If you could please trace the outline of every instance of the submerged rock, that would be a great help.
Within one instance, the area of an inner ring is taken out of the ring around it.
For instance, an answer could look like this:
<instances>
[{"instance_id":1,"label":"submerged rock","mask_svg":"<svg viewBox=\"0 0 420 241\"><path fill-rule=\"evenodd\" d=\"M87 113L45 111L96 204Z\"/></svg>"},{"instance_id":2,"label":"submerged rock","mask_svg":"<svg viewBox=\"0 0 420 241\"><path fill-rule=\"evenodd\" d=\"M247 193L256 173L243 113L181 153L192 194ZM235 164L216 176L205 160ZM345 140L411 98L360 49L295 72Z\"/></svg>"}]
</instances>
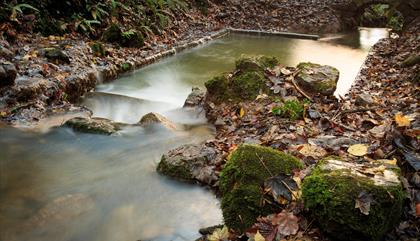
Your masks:
<instances>
[{"instance_id":1,"label":"submerged rock","mask_svg":"<svg viewBox=\"0 0 420 241\"><path fill-rule=\"evenodd\" d=\"M170 120L163 116L159 114L154 112L151 112L143 116L139 122L140 125L144 127L150 126L155 124L159 124L170 130L176 130L176 125L170 121Z\"/></svg>"},{"instance_id":2,"label":"submerged rock","mask_svg":"<svg viewBox=\"0 0 420 241\"><path fill-rule=\"evenodd\" d=\"M198 181L207 185L213 185L217 180L217 176L214 169L214 164L217 159L218 153L214 148L211 148L204 145L184 145L175 149L174 149L163 155L161 160L157 168L157 171L167 176L184 181Z\"/></svg>"},{"instance_id":3,"label":"submerged rock","mask_svg":"<svg viewBox=\"0 0 420 241\"><path fill-rule=\"evenodd\" d=\"M15 84L15 80L17 75L17 71L15 65L9 62L4 62L0 64L0 87L11 86Z\"/></svg>"},{"instance_id":4,"label":"submerged rock","mask_svg":"<svg viewBox=\"0 0 420 241\"><path fill-rule=\"evenodd\" d=\"M188 96L185 102L183 107L198 107L203 106L204 98L205 100L206 91L202 89L197 87L193 87L192 90L192 91Z\"/></svg>"},{"instance_id":5,"label":"submerged rock","mask_svg":"<svg viewBox=\"0 0 420 241\"><path fill-rule=\"evenodd\" d=\"M241 58L236 63L236 70L233 74L218 76L206 82L205 85L207 89L207 99L216 102L230 101L253 100L261 93L270 93L264 73L266 67L273 67L278 63L275 58L263 57L258 57L256 58Z\"/></svg>"},{"instance_id":6,"label":"submerged rock","mask_svg":"<svg viewBox=\"0 0 420 241\"><path fill-rule=\"evenodd\" d=\"M261 188L266 180L271 177L282 174L291 174L293 169L300 169L303 165L297 158L271 148L257 145L242 144L232 153L221 173L219 186L222 194L221 206L225 223L231 229L243 231L255 223L257 216L265 216L280 210L279 206L268 202L261 202L265 196L264 192Z\"/></svg>"},{"instance_id":7,"label":"submerged rock","mask_svg":"<svg viewBox=\"0 0 420 241\"><path fill-rule=\"evenodd\" d=\"M303 184L303 196L305 207L309 209L320 224L322 229L336 239L341 240L380 240L388 230L390 230L400 219L405 194L402 188L399 178L399 169L396 165L392 165L379 161L376 163L360 164L343 161L333 158L329 158L320 162L310 175L305 178Z\"/></svg>"},{"instance_id":8,"label":"submerged rock","mask_svg":"<svg viewBox=\"0 0 420 241\"><path fill-rule=\"evenodd\" d=\"M66 122L65 125L72 128L77 131L86 133L110 135L115 133L122 129L121 128L123 124L114 122L110 120L103 118L96 118L98 117L91 118L78 117L71 119Z\"/></svg>"},{"instance_id":9,"label":"submerged rock","mask_svg":"<svg viewBox=\"0 0 420 241\"><path fill-rule=\"evenodd\" d=\"M297 84L307 91L313 94L333 95L336 89L337 84L339 77L339 71L335 68L331 66L326 65L322 65L311 63L300 63L297 67L298 71L299 71L295 78L297 82Z\"/></svg>"},{"instance_id":10,"label":"submerged rock","mask_svg":"<svg viewBox=\"0 0 420 241\"><path fill-rule=\"evenodd\" d=\"M73 219L91 210L96 206L92 198L83 194L70 194L68 195L62 196L55 199L48 203L43 207L33 216L23 223L23 227L32 229L37 228L47 227L51 225L55 225L58 223L63 223L68 222Z\"/></svg>"}]
</instances>

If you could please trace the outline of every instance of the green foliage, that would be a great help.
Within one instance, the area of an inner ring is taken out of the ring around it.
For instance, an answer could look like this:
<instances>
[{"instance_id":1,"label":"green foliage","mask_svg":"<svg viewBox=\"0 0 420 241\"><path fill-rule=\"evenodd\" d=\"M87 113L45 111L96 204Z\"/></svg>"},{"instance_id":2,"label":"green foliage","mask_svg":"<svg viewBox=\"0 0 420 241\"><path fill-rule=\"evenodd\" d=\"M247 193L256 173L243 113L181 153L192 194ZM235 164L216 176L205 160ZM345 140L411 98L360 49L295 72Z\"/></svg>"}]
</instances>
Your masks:
<instances>
[{"instance_id":1,"label":"green foliage","mask_svg":"<svg viewBox=\"0 0 420 241\"><path fill-rule=\"evenodd\" d=\"M18 14L23 14L23 11L26 9L31 10L37 12L39 12L39 10L31 5L30 4L22 3L21 4L17 4L13 6L9 6L10 12L10 20L15 21L17 21Z\"/></svg>"},{"instance_id":2,"label":"green foliage","mask_svg":"<svg viewBox=\"0 0 420 241\"><path fill-rule=\"evenodd\" d=\"M302 119L304 114L305 104L307 104L308 100L301 102L297 100L288 100L283 103L283 105L273 107L272 110L272 114L291 119L292 120Z\"/></svg>"},{"instance_id":3,"label":"green foliage","mask_svg":"<svg viewBox=\"0 0 420 241\"><path fill-rule=\"evenodd\" d=\"M91 20L81 17L83 16L77 15L75 17L75 21L74 25L76 29L77 30L83 33L88 34L92 34L96 33L96 31L94 27L93 29L93 25L100 25L101 23L100 21L96 20Z\"/></svg>"}]
</instances>

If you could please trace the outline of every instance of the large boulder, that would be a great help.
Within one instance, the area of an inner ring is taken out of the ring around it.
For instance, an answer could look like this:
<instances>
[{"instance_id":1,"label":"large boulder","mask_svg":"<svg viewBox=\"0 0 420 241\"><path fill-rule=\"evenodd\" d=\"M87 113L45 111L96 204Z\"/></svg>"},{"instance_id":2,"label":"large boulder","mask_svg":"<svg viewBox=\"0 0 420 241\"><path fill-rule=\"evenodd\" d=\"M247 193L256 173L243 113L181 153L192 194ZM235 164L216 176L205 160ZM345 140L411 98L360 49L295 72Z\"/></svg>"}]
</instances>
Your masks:
<instances>
[{"instance_id":1,"label":"large boulder","mask_svg":"<svg viewBox=\"0 0 420 241\"><path fill-rule=\"evenodd\" d=\"M257 217L267 215L279 211L279 206L268 202L261 202L262 198L267 198L261 187L268 178L279 175L286 175L291 174L294 169L300 169L303 165L297 158L271 148L257 145L242 144L231 154L220 175L220 190L222 194L221 206L225 223L228 227L235 230L244 231L255 223Z\"/></svg>"},{"instance_id":2,"label":"large boulder","mask_svg":"<svg viewBox=\"0 0 420 241\"><path fill-rule=\"evenodd\" d=\"M267 85L267 80L264 73L265 69L269 67L271 68L278 64L278 62L275 58L263 57L240 58L236 63L236 70L231 74L218 76L206 82L205 85L207 89L207 97L209 101L218 102L231 101L236 102L244 100L253 100L261 93L271 93Z\"/></svg>"},{"instance_id":3,"label":"large boulder","mask_svg":"<svg viewBox=\"0 0 420 241\"><path fill-rule=\"evenodd\" d=\"M165 117L159 114L154 112L150 112L142 117L138 124L144 127L149 127L155 125L160 125L170 130L175 130L177 129L175 124Z\"/></svg>"},{"instance_id":4,"label":"large boulder","mask_svg":"<svg viewBox=\"0 0 420 241\"><path fill-rule=\"evenodd\" d=\"M3 87L8 86L12 86L15 84L15 80L17 75L17 71L15 65L9 62L4 62L0 64L0 88Z\"/></svg>"},{"instance_id":5,"label":"large boulder","mask_svg":"<svg viewBox=\"0 0 420 241\"><path fill-rule=\"evenodd\" d=\"M340 160L336 158L327 158L326 160L322 160L309 176L304 179L303 186L303 196L305 207L309 209L324 231L328 233L336 240L381 240L385 233L393 227L400 219L405 195L399 179L399 168L391 162L386 160L363 164L348 162Z\"/></svg>"},{"instance_id":6,"label":"large boulder","mask_svg":"<svg viewBox=\"0 0 420 241\"><path fill-rule=\"evenodd\" d=\"M80 132L96 134L100 134L109 135L117 133L122 128L123 124L114 122L110 120L103 118L94 117L94 118L77 117L67 121L64 125L70 127L73 129Z\"/></svg>"},{"instance_id":7,"label":"large boulder","mask_svg":"<svg viewBox=\"0 0 420 241\"><path fill-rule=\"evenodd\" d=\"M157 168L158 172L170 177L180 180L191 182L197 181L207 185L213 185L218 179L214 169L215 163L218 158L218 152L213 148L202 145L184 145L175 149L174 149L163 155L161 160Z\"/></svg>"},{"instance_id":8,"label":"large boulder","mask_svg":"<svg viewBox=\"0 0 420 241\"><path fill-rule=\"evenodd\" d=\"M339 71L335 68L331 66L312 63L301 63L297 66L298 72L295 78L298 85L304 89L312 94L333 95L336 89L337 84L339 77Z\"/></svg>"}]
</instances>

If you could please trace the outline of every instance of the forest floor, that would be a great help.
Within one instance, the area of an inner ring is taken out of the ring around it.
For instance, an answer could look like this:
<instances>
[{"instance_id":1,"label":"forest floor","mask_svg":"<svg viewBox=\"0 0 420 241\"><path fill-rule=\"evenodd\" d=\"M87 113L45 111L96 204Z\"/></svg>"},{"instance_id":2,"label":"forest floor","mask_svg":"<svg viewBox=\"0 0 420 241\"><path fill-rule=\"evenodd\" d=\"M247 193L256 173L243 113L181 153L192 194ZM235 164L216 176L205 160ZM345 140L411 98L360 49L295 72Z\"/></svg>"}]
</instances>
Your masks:
<instances>
[{"instance_id":1,"label":"forest floor","mask_svg":"<svg viewBox=\"0 0 420 241\"><path fill-rule=\"evenodd\" d=\"M221 160L226 160L231 152L242 143L259 144L281 150L300 158L305 162L306 169L296 175L303 179L319 160L325 157L334 156L356 163L361 163L376 160L387 160L400 166L403 174L403 183L408 198L405 204L402 222L386 236L385 240L418 240L420 236L420 153L420 105L419 82L420 64L402 64L414 53L419 53L420 40L418 36L420 29L420 19L416 19L399 38L382 40L373 47L348 95L344 99L338 100L327 98L314 98L312 103L306 104L303 119L294 120L273 114L273 108L280 105L267 96L260 96L255 100L234 104L224 103L216 105L207 102L208 119L217 126L217 134L214 140L208 141L205 145L218 149L222 154ZM300 204L292 203L285 209L298 216L299 230L295 236L289 236L286 240L328 240L320 231L307 214ZM307 97L297 90L290 80L290 75L296 70L291 67L279 66L283 68L279 77L269 71L266 75L280 79L280 87L284 90L283 99L303 101ZM361 143L368 149L362 156L353 155L348 149L350 145ZM216 175L220 174L225 161L214 162Z\"/></svg>"}]
</instances>

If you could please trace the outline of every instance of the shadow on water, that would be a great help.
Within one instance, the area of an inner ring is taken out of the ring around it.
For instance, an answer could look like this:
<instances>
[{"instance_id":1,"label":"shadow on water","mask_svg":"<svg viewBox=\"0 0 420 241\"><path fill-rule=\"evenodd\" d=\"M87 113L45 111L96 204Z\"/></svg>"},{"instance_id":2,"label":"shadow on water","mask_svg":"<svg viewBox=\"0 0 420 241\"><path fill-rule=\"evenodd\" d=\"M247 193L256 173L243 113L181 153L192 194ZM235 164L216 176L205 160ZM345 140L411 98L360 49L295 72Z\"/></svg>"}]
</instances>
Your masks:
<instances>
[{"instance_id":1,"label":"shadow on water","mask_svg":"<svg viewBox=\"0 0 420 241\"><path fill-rule=\"evenodd\" d=\"M145 114L152 111L161 113L174 122L189 127L174 131L163 129L144 129L138 126L125 129L117 136L105 136L76 133L69 129L61 127L46 133L30 133L8 128L0 128L0 241L27 241L96 240L100 241L143 240L193 240L198 236L197 229L223 222L217 199L209 192L200 187L184 184L160 176L154 171L163 152L186 143L198 143L212 137L215 131L207 124L204 114L180 108L194 85L203 86L205 81L216 75L233 69L235 60L242 55L274 55L285 65L293 66L303 61L309 61L336 66L342 72L337 93L343 95L349 88L367 54L368 47L377 40L379 35L367 30L362 30L358 33L325 36L319 41L286 39L277 37L262 37L243 35L232 35L177 55L129 74L114 82L98 86L97 92L88 94L82 102L93 111L94 116L105 117L119 122L136 123Z\"/></svg>"}]
</instances>

